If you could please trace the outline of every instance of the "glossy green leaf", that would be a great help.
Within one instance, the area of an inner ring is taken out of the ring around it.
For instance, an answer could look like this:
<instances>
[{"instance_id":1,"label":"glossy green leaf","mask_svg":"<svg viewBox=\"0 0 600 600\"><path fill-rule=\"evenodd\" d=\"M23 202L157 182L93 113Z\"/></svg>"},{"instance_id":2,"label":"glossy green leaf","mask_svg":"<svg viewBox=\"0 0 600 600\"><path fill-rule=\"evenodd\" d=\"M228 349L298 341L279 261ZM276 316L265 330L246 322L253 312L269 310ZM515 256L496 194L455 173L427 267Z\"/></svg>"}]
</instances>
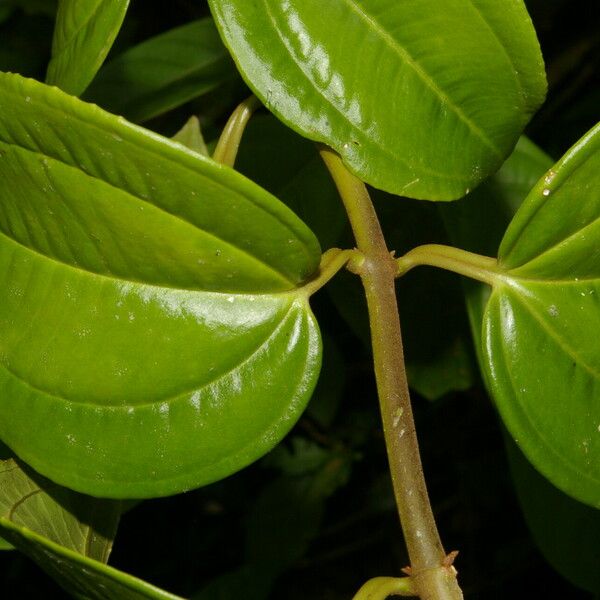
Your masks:
<instances>
[{"instance_id":1,"label":"glossy green leaf","mask_svg":"<svg viewBox=\"0 0 600 600\"><path fill-rule=\"evenodd\" d=\"M236 77L236 72L229 56L219 37L211 18L192 22L145 41L121 54L104 66L86 93L85 98L114 113L121 114L134 121L140 122L172 109L212 90Z\"/></svg>"},{"instance_id":2,"label":"glossy green leaf","mask_svg":"<svg viewBox=\"0 0 600 600\"><path fill-rule=\"evenodd\" d=\"M507 446L509 462L518 497L528 526L536 543L546 560L561 574L575 584L596 595L600 594L600 544L600 511L573 500L552 485L533 468L514 443L507 439Z\"/></svg>"},{"instance_id":3,"label":"glossy green leaf","mask_svg":"<svg viewBox=\"0 0 600 600\"><path fill-rule=\"evenodd\" d=\"M245 79L267 107L293 129L314 140L323 141L340 153L348 167L367 183L390 192L411 197L444 200L458 198L499 167L513 147L525 124L544 98L546 84L543 63L535 33L522 1L446 0L432 4L430 0L399 2L395 0L257 0L208 0L217 24Z\"/></svg>"},{"instance_id":4,"label":"glossy green leaf","mask_svg":"<svg viewBox=\"0 0 600 600\"><path fill-rule=\"evenodd\" d=\"M76 0L59 0L52 49L52 57L47 70L46 82L50 85L54 85L73 95L80 95L87 87L104 61L116 37L125 15L130 0L90 0L83 2Z\"/></svg>"},{"instance_id":5,"label":"glossy green leaf","mask_svg":"<svg viewBox=\"0 0 600 600\"><path fill-rule=\"evenodd\" d=\"M83 600L105 600L109 598L123 600L181 600L179 597L164 591L150 584L62 546L34 532L7 519L0 517L0 534L10 541L17 548L29 556L45 571L76 598Z\"/></svg>"},{"instance_id":6,"label":"glossy green leaf","mask_svg":"<svg viewBox=\"0 0 600 600\"><path fill-rule=\"evenodd\" d=\"M535 186L513 219L502 241L499 252L499 270L484 314L483 335L486 375L498 408L511 434L531 463L558 487L575 498L596 507L600 507L600 348L598 344L600 327L600 125L579 141Z\"/></svg>"},{"instance_id":7,"label":"glossy green leaf","mask_svg":"<svg viewBox=\"0 0 600 600\"><path fill-rule=\"evenodd\" d=\"M592 592L599 591L598 547L600 515L598 511L576 501L553 486L532 467L515 444L506 436L508 455L512 476L525 519L542 554L557 571L574 583ZM518 208L533 186L552 165L553 161L527 138L521 138L514 152L499 171L469 196L453 204L440 206L451 236L457 245L474 252L489 255L495 254L503 233ZM481 324L490 287L472 280L463 280L476 349L481 353Z\"/></svg>"},{"instance_id":8,"label":"glossy green leaf","mask_svg":"<svg viewBox=\"0 0 600 600\"><path fill-rule=\"evenodd\" d=\"M13 75L0 75L0 408L0 438L37 471L68 487L98 496L141 497L172 494L222 478L248 464L270 449L291 427L309 399L320 365L320 336L302 283L318 269L320 254L317 239L287 207L241 175L177 144L42 84Z\"/></svg>"}]
</instances>

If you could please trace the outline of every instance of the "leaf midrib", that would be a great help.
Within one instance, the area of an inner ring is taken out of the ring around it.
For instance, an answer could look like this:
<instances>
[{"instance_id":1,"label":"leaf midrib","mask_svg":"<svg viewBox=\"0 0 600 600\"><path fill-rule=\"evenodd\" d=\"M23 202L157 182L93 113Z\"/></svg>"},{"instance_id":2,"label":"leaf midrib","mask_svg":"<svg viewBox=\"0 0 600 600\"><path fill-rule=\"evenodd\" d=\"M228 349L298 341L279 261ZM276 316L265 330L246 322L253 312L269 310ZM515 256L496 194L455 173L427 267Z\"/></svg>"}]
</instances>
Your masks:
<instances>
[{"instance_id":1,"label":"leaf midrib","mask_svg":"<svg viewBox=\"0 0 600 600\"><path fill-rule=\"evenodd\" d=\"M299 246L308 263L314 262L307 244L305 235L285 220L271 207L255 200L237 189L232 189L223 182L203 172L199 172L186 162L175 160L169 156L165 157L150 144L163 144L170 150L181 154L188 160L199 161L203 164L211 163L209 159L151 131L139 127L117 116L117 123L109 123L106 130L93 120L82 118L78 112L82 108L73 104L73 110L64 111L55 106L56 98L47 99L48 91L37 81L34 87L41 86L41 89L35 89L34 93L39 94L45 109L62 116L67 115L72 119L98 131L103 135L110 134L120 135L132 146L140 145L147 153L170 164L174 164L196 177L207 180L213 184L229 191L239 200L268 215L299 242ZM40 154L82 172L89 176L154 206L160 210L164 210L131 192L91 173L82 171L73 164L66 162L60 157L48 155L39 149L33 150L17 143L0 139L7 145L12 145L34 154ZM0 91L22 102L22 97L14 88L15 83L24 87L31 85L28 80L17 75L0 73L1 77L10 80L10 86L0 89ZM87 105L86 110L94 110L100 113L97 117L103 121L116 118L95 105ZM270 265L267 265L294 287L297 283L289 279ZM310 235L314 235L294 214L290 209L287 210L303 225ZM227 168L212 161L211 168ZM75 100L85 107L86 103L69 97L70 103ZM265 190L257 186L266 196L273 196ZM139 140L130 140L132 136L140 136ZM274 196L274 200L285 206ZM200 229L194 223L189 224ZM23 122L19 124L26 128ZM7 129L10 135L12 130Z\"/></svg>"},{"instance_id":2,"label":"leaf midrib","mask_svg":"<svg viewBox=\"0 0 600 600\"><path fill-rule=\"evenodd\" d=\"M366 132L351 121L347 114L335 105L316 84L297 59L277 26L277 21L271 10L267 0L261 0L264 5L266 13L273 26L273 29L288 52L290 57L313 88L327 103L330 107L338 113L352 128L361 133L364 138L381 152L395 161L403 163L412 173L423 173L437 177L444 180L467 182L470 178L443 173L420 165L416 166L403 156L396 155L392 152L381 142L377 139L370 136ZM319 136L319 141L329 141L322 138L320 132L312 131L312 135Z\"/></svg>"},{"instance_id":3,"label":"leaf midrib","mask_svg":"<svg viewBox=\"0 0 600 600\"><path fill-rule=\"evenodd\" d=\"M40 151L34 151L15 143L0 141L10 147L18 148L19 150L35 156L41 155L47 159L58 163L66 168L74 170L82 176L86 176L126 195L141 203L148 205L162 213L166 216L182 223L187 227L191 227L210 239L216 240L220 243L240 254L270 271L275 277L280 279L284 284L293 288L297 287L297 283L290 279L286 275L247 250L205 229L199 227L182 216L167 211L155 204L127 190L117 186L105 180L90 174L72 165ZM176 289L185 289L189 291L210 291L199 288L180 288L166 284L155 284L141 280L131 279L120 275L98 273L48 255L15 239L0 229L0 235L33 252L38 255L53 261L90 274L117 279L131 283L138 283ZM76 224L81 227L79 223L75 219Z\"/></svg>"},{"instance_id":4,"label":"leaf midrib","mask_svg":"<svg viewBox=\"0 0 600 600\"><path fill-rule=\"evenodd\" d=\"M514 293L509 295L515 300L520 303L539 325L542 329L554 342L566 355L578 365L581 365L595 380L600 380L600 372L579 357L577 351L567 344L563 337L551 327L548 324L545 320L540 317L534 306L525 300L525 294Z\"/></svg>"},{"instance_id":5,"label":"leaf midrib","mask_svg":"<svg viewBox=\"0 0 600 600\"><path fill-rule=\"evenodd\" d=\"M10 369L4 364L0 363L0 368L19 381L29 389L47 396L60 403L74 405L78 407L89 408L95 411L106 410L111 412L120 411L126 411L131 408L145 410L150 409L160 404L177 402L183 398L187 398L193 393L210 387L233 373L247 364L265 348L289 320L290 315L295 307L295 302L291 301L285 312L276 319L276 323L273 328L257 346L253 347L250 353L241 360L228 369L219 373L204 383L159 399L144 403L128 404L124 403L120 405L99 404L69 399L37 387Z\"/></svg>"},{"instance_id":6,"label":"leaf midrib","mask_svg":"<svg viewBox=\"0 0 600 600\"><path fill-rule=\"evenodd\" d=\"M396 53L404 63L408 65L423 82L438 98L442 104L447 106L472 132L482 143L490 149L497 158L502 159L503 155L500 150L474 121L465 114L462 110L439 86L427 71L416 60L405 47L398 43L378 21L363 8L358 5L354 0L341 0L356 14L372 28L392 51Z\"/></svg>"}]
</instances>

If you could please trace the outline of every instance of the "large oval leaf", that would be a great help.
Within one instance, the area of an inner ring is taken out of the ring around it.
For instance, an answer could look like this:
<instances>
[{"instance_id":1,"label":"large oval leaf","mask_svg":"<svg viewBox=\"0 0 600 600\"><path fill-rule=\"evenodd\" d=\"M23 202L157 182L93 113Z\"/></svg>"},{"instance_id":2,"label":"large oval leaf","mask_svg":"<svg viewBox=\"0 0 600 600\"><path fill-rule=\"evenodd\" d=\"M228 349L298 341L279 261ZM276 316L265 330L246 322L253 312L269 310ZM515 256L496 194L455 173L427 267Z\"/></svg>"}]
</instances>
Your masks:
<instances>
[{"instance_id":1,"label":"large oval leaf","mask_svg":"<svg viewBox=\"0 0 600 600\"><path fill-rule=\"evenodd\" d=\"M351 170L368 183L387 191L416 198L451 199L459 197L500 166L516 142L521 130L545 97L545 82L542 58L532 25L521 0L498 1L460 0L398 2L394 0L259 0L208 0L218 25L244 77L267 107L290 126L311 139L323 141L337 150Z\"/></svg>"},{"instance_id":2,"label":"large oval leaf","mask_svg":"<svg viewBox=\"0 0 600 600\"><path fill-rule=\"evenodd\" d=\"M237 173L187 149L49 87L9 74L0 77L0 438L36 470L66 486L98 496L143 497L175 493L224 477L268 451L291 427L310 396L320 363L320 339L302 282L316 271L320 255L317 239L285 205Z\"/></svg>"},{"instance_id":3,"label":"large oval leaf","mask_svg":"<svg viewBox=\"0 0 600 600\"><path fill-rule=\"evenodd\" d=\"M90 0L83 2L76 0L59 0L58 9L52 47L52 57L48 67L46 80L48 84L55 85L72 95L79 95L85 90L104 61L114 41L124 18L130 0Z\"/></svg>"},{"instance_id":4,"label":"large oval leaf","mask_svg":"<svg viewBox=\"0 0 600 600\"><path fill-rule=\"evenodd\" d=\"M532 463L558 487L574 497L593 506L600 506L600 349L598 342L600 329L600 126L597 126L567 153L535 186L513 219L501 243L499 254L499 273L484 314L483 336L488 380L500 412L512 435Z\"/></svg>"}]
</instances>

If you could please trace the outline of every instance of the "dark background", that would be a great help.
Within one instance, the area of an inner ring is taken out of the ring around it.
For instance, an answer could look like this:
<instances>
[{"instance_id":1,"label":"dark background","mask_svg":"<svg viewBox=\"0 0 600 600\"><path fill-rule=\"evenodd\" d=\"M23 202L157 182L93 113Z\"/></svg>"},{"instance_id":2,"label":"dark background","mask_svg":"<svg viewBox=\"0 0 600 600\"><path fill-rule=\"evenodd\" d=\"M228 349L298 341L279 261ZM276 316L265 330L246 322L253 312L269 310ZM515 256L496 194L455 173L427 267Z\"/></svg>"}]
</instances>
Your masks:
<instances>
[{"instance_id":1,"label":"dark background","mask_svg":"<svg viewBox=\"0 0 600 600\"><path fill-rule=\"evenodd\" d=\"M467 599L536 598L590 599L594 596L571 585L546 563L532 540L521 514L510 477L499 422L480 384L465 392L449 394L432 404L415 394L413 399L427 479L441 534L448 550L462 550L456 564ZM315 297L315 309L325 335L335 339L343 366L343 406L325 426L308 413L291 435L317 447L340 453L350 466L325 504L325 513L314 518L316 530L299 558L277 579L270 597L277 599L315 598L321 600L349 599L368 577L396 573L407 561L389 485L384 447L379 424L368 349L348 330L326 292ZM141 503L123 516L110 564L188 598L220 575L244 565L244 544L258 497L282 474L266 459L224 481L184 495ZM599 67L600 57L599 5L597 1L531 0L527 3L543 49L549 81L548 99L525 133L556 159L596 122L600 105ZM0 70L14 70L43 80L53 28L51 1L20 1L21 6L0 28ZM134 0L114 52L208 13L204 2L189 0ZM0 553L0 597L63 599L67 595L26 558L15 552ZM194 108L184 107L171 116L151 122L147 126L170 134ZM252 588L214 598L253 598ZM251 574L247 586L256 585ZM291 449L290 437L283 446Z\"/></svg>"}]
</instances>

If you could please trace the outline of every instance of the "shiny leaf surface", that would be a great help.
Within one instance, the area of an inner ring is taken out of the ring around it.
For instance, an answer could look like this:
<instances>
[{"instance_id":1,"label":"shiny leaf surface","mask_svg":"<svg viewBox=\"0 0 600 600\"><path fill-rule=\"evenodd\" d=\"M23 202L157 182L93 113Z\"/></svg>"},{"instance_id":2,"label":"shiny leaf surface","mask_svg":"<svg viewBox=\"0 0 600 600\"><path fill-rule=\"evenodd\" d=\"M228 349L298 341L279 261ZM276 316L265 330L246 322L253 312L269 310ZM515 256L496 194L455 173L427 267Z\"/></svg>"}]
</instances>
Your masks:
<instances>
[{"instance_id":1,"label":"shiny leaf surface","mask_svg":"<svg viewBox=\"0 0 600 600\"><path fill-rule=\"evenodd\" d=\"M75 597L84 600L106 600L112 598L123 600L181 600L179 597L164 591L150 584L62 546L24 527L18 525L7 519L0 517L0 533L20 550L31 557L39 566Z\"/></svg>"},{"instance_id":2,"label":"shiny leaf surface","mask_svg":"<svg viewBox=\"0 0 600 600\"><path fill-rule=\"evenodd\" d=\"M121 114L134 121L140 122L161 114L212 90L236 77L236 71L211 19L202 19L177 28L145 41L113 59L103 67L85 95L86 99L99 105L113 113Z\"/></svg>"},{"instance_id":3,"label":"shiny leaf surface","mask_svg":"<svg viewBox=\"0 0 600 600\"><path fill-rule=\"evenodd\" d=\"M141 497L172 494L219 479L247 465L273 446L291 427L309 399L320 365L320 338L302 282L317 270L320 254L317 239L290 210L265 191L227 167L49 87L12 75L0 75L0 282L0 438L37 471L68 487L98 496Z\"/></svg>"},{"instance_id":4,"label":"shiny leaf surface","mask_svg":"<svg viewBox=\"0 0 600 600\"><path fill-rule=\"evenodd\" d=\"M52 57L48 67L46 80L48 84L57 86L70 94L79 95L85 90L104 61L114 41L124 19L129 0L90 0L83 2L76 0L59 0L52 49Z\"/></svg>"},{"instance_id":5,"label":"shiny leaf surface","mask_svg":"<svg viewBox=\"0 0 600 600\"><path fill-rule=\"evenodd\" d=\"M401 2L394 0L295 0L209 0L216 22L245 79L267 107L292 128L314 140L321 141L336 149L353 172L373 186L404 196L444 200L458 198L499 167L513 147L525 124L544 98L546 84L539 46L530 19L521 0L494 2L479 0L447 0L433 4L428 0Z\"/></svg>"},{"instance_id":6,"label":"shiny leaf surface","mask_svg":"<svg viewBox=\"0 0 600 600\"><path fill-rule=\"evenodd\" d=\"M485 311L483 325L483 340L487 378L499 410L511 434L531 463L558 487L582 502L598 507L600 503L600 355L598 343L600 332L600 167L600 125L579 141L535 186L513 219L502 241L499 252L499 273Z\"/></svg>"}]
</instances>

